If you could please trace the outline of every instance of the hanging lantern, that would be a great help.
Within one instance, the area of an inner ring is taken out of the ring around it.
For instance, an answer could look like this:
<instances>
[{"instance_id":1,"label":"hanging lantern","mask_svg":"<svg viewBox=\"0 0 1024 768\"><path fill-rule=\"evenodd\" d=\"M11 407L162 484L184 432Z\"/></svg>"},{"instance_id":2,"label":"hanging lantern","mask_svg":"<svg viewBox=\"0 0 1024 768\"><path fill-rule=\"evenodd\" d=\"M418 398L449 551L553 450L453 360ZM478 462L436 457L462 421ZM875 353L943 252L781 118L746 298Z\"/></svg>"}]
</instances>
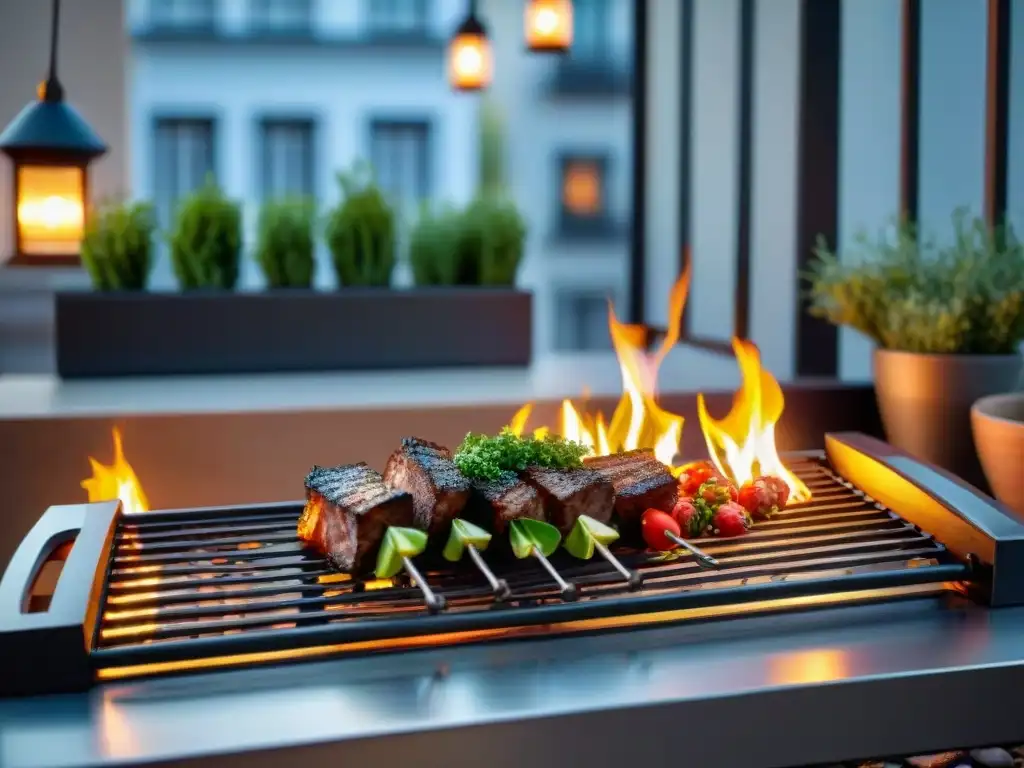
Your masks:
<instances>
[{"instance_id":1,"label":"hanging lantern","mask_svg":"<svg viewBox=\"0 0 1024 768\"><path fill-rule=\"evenodd\" d=\"M13 198L15 202L15 254L9 263L29 265L59 265L78 264L88 204L88 167L90 162L105 153L107 148L75 110L64 101L64 90L56 75L56 55L59 21L59 0L53 0L50 71L46 81L39 86L38 100L27 105L0 135L0 150L13 160Z\"/></svg>"},{"instance_id":2,"label":"hanging lantern","mask_svg":"<svg viewBox=\"0 0 1024 768\"><path fill-rule=\"evenodd\" d=\"M476 15L476 2L471 2L468 15L456 30L449 47L449 79L453 88L460 91L479 91L488 87L491 83L493 67L492 52L486 30Z\"/></svg>"},{"instance_id":3,"label":"hanging lantern","mask_svg":"<svg viewBox=\"0 0 1024 768\"><path fill-rule=\"evenodd\" d=\"M573 37L573 6L571 0L528 0L525 12L525 34L527 46L530 51L565 53L571 48Z\"/></svg>"}]
</instances>

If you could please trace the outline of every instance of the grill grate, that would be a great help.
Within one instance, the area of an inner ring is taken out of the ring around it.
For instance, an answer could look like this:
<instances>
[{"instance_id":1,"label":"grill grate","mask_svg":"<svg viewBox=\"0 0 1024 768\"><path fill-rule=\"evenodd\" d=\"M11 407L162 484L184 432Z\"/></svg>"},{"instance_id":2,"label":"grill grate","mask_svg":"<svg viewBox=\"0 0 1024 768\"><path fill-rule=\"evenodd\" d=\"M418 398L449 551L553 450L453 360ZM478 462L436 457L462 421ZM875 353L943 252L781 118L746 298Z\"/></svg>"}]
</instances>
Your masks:
<instances>
[{"instance_id":1,"label":"grill grate","mask_svg":"<svg viewBox=\"0 0 1024 768\"><path fill-rule=\"evenodd\" d=\"M759 524L742 539L701 539L693 542L720 562L719 570L701 570L687 554L657 555L621 546L613 551L626 566L643 572L645 586L635 593L602 558L583 563L559 551L551 560L560 573L580 590L578 603L563 604L558 588L535 560L519 561L488 552L489 564L511 586L511 598L497 604L486 581L468 562L454 565L422 561L422 570L429 585L448 602L442 615L427 616L421 592L407 581L359 581L330 571L323 559L304 550L294 534L299 505L199 510L124 516L116 532L93 653L103 668L188 660L199 657L418 636L527 627L551 629L552 623L691 609L875 589L938 585L967 578L970 570L934 540L835 475L822 458L800 456L789 466L811 489L815 497Z\"/></svg>"}]
</instances>

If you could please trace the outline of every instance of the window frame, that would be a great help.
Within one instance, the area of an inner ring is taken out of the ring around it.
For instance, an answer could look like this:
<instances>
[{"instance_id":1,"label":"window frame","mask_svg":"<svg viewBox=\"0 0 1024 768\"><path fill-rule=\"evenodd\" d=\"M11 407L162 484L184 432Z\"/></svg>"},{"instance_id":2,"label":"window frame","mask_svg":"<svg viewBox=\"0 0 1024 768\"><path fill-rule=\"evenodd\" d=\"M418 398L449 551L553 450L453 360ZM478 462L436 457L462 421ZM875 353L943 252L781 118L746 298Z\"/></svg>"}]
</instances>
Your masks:
<instances>
[{"instance_id":1,"label":"window frame","mask_svg":"<svg viewBox=\"0 0 1024 768\"><path fill-rule=\"evenodd\" d=\"M300 6L299 19L297 23L282 25L275 24L270 21L271 10L274 3L281 0L248 0L247 7L247 24L250 32L263 36L306 36L312 34L314 25L314 10L315 0L286 0Z\"/></svg>"},{"instance_id":2,"label":"window frame","mask_svg":"<svg viewBox=\"0 0 1024 768\"><path fill-rule=\"evenodd\" d=\"M431 28L431 22L435 14L436 6L435 0L405 0L413 5L414 24L407 29L388 22L386 16L382 17L378 12L387 2L402 2L403 0L364 0L362 11L363 15L363 26L369 36L374 39L391 38L425 37L429 35Z\"/></svg>"},{"instance_id":3,"label":"window frame","mask_svg":"<svg viewBox=\"0 0 1024 768\"><path fill-rule=\"evenodd\" d=\"M192 125L205 125L209 131L208 162L208 173L212 174L215 182L219 183L222 176L220 165L221 157L220 145L221 125L221 117L213 112L183 109L179 110L162 110L153 114L150 126L151 150L150 185L150 198L156 207L156 215L160 217L160 196L158 192L157 178L160 174L160 141L159 136L161 128L171 125L175 126ZM167 211L169 219L163 224L169 227L173 226L177 205L184 195L193 190L183 191L178 190L172 201L171 210Z\"/></svg>"},{"instance_id":4,"label":"window frame","mask_svg":"<svg viewBox=\"0 0 1024 768\"><path fill-rule=\"evenodd\" d=\"M175 6L182 0L149 0L146 10L146 17L150 28L166 32L179 33L210 32L216 29L219 17L218 0L185 0L196 2L200 8L200 19L194 22L184 23L175 20Z\"/></svg>"},{"instance_id":5,"label":"window frame","mask_svg":"<svg viewBox=\"0 0 1024 768\"><path fill-rule=\"evenodd\" d=\"M316 172L319 147L320 120L313 114L292 114L262 113L256 118L255 164L258 199L263 202L274 198L268 194L269 145L267 141L268 128L277 127L302 128L308 130L308 152L304 160L304 172L308 181L308 190L300 194L317 202L320 191Z\"/></svg>"},{"instance_id":6,"label":"window frame","mask_svg":"<svg viewBox=\"0 0 1024 768\"><path fill-rule=\"evenodd\" d=\"M375 146L376 138L381 130L394 129L413 129L422 132L423 151L417 171L417 183L420 193L417 204L433 199L436 184L435 163L434 159L436 127L437 120L431 115L418 115L396 116L375 114L370 116L367 122L367 141L365 155L376 178L379 171L375 163Z\"/></svg>"},{"instance_id":7,"label":"window frame","mask_svg":"<svg viewBox=\"0 0 1024 768\"><path fill-rule=\"evenodd\" d=\"M567 339L563 338L562 307L575 307L576 302L598 300L602 305L602 326L607 332L607 303L610 299L615 305L619 305L619 291L615 286L586 285L572 286L563 284L552 289L553 309L552 349L557 353L608 353L615 349L609 336L605 345L590 348L579 343L585 336L584 326L579 323L580 313L572 311L573 325L568 335L573 336L573 341L567 344Z\"/></svg>"}]
</instances>

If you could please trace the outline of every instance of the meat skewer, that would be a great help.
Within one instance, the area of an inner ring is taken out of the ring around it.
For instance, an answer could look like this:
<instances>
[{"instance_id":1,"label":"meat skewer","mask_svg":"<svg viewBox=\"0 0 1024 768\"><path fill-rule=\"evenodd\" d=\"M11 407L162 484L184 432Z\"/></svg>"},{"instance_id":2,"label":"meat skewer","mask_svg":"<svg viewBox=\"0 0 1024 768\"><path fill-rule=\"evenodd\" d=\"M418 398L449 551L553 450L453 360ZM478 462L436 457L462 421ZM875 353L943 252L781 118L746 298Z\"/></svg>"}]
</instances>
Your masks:
<instances>
[{"instance_id":1,"label":"meat skewer","mask_svg":"<svg viewBox=\"0 0 1024 768\"><path fill-rule=\"evenodd\" d=\"M678 484L666 466L659 461L650 450L634 450L621 453L583 459L584 466L597 472L613 485L615 497L614 508L623 527L634 531L639 527L641 517L647 508L672 510L678 495Z\"/></svg>"},{"instance_id":2,"label":"meat skewer","mask_svg":"<svg viewBox=\"0 0 1024 768\"><path fill-rule=\"evenodd\" d=\"M380 474L364 463L331 467L314 466L305 479L306 503L297 526L298 538L325 557L331 566L346 573L362 573L370 570L388 526L409 527L413 526L413 497L408 493L388 487Z\"/></svg>"},{"instance_id":3,"label":"meat skewer","mask_svg":"<svg viewBox=\"0 0 1024 768\"><path fill-rule=\"evenodd\" d=\"M464 553L468 553L472 561L488 582L496 600L500 602L506 599L510 594L510 589L506 581L497 577L483 559L480 553L487 548L492 538L491 534L485 530L467 521L458 518L452 521L450 536L442 554L447 561L454 562L459 561Z\"/></svg>"}]
</instances>

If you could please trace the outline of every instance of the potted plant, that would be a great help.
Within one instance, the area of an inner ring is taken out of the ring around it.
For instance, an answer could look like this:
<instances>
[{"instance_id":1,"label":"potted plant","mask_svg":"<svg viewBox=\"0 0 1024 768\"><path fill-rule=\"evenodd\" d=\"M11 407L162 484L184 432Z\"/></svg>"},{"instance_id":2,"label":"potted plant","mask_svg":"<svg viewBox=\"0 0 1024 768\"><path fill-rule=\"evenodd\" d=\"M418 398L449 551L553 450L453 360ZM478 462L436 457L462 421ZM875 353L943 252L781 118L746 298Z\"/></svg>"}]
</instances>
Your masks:
<instances>
[{"instance_id":1,"label":"potted plant","mask_svg":"<svg viewBox=\"0 0 1024 768\"><path fill-rule=\"evenodd\" d=\"M875 341L874 376L880 411L889 441L895 446L949 470L976 484L984 484L971 434L970 407L980 397L1017 388L1022 366L1020 346L1024 336L1024 249L1008 225L990 229L980 220L970 220L962 210L954 216L954 239L947 245L921 235L914 226L905 223L873 240L861 235L841 258L820 242L809 273L810 312L835 324L854 328Z\"/></svg>"},{"instance_id":2,"label":"potted plant","mask_svg":"<svg viewBox=\"0 0 1024 768\"><path fill-rule=\"evenodd\" d=\"M146 288L152 264L152 245L156 224L152 206L144 202L128 202L101 206L86 222L81 248L81 259L96 291L140 291Z\"/></svg>"},{"instance_id":3,"label":"potted plant","mask_svg":"<svg viewBox=\"0 0 1024 768\"><path fill-rule=\"evenodd\" d=\"M338 174L338 182L342 192L342 199L328 214L326 225L326 239L340 287L389 287L396 260L396 216L393 208L373 180L365 166L357 166L353 171Z\"/></svg>"},{"instance_id":4,"label":"potted plant","mask_svg":"<svg viewBox=\"0 0 1024 768\"><path fill-rule=\"evenodd\" d=\"M515 205L506 199L495 196L480 196L462 210L447 208L436 214L426 209L413 229L410 240L410 257L415 285L420 286L471 286L501 288L513 288L524 251L526 227Z\"/></svg>"},{"instance_id":5,"label":"potted plant","mask_svg":"<svg viewBox=\"0 0 1024 768\"><path fill-rule=\"evenodd\" d=\"M178 205L172 230L168 237L172 266L182 290L207 289L233 290L236 286L240 270L242 233L241 210L239 205L226 197L210 177L203 186L186 196Z\"/></svg>"},{"instance_id":6,"label":"potted plant","mask_svg":"<svg viewBox=\"0 0 1024 768\"><path fill-rule=\"evenodd\" d=\"M269 289L291 288L308 289L312 287L315 270L316 224L316 210L312 201L304 198L288 198L265 202L261 208L257 224L255 258L265 277Z\"/></svg>"}]
</instances>

